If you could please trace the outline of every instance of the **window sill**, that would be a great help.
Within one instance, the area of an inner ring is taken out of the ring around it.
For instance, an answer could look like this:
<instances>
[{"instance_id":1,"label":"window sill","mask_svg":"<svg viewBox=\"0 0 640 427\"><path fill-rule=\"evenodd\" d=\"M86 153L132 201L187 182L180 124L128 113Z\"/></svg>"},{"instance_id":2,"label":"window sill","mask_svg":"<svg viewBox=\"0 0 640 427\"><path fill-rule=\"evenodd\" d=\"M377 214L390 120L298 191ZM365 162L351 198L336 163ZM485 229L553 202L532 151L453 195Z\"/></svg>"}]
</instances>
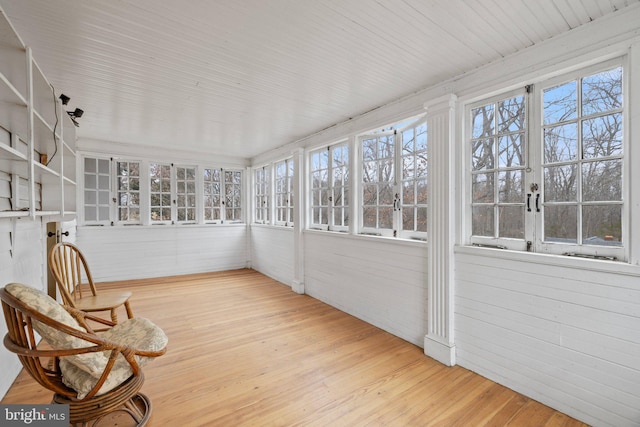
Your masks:
<instances>
[{"instance_id":1,"label":"window sill","mask_svg":"<svg viewBox=\"0 0 640 427\"><path fill-rule=\"evenodd\" d=\"M340 238L346 238L350 239L391 244L415 247L427 247L427 240L418 240L406 238L401 238L386 236L382 236L362 234L351 234L347 232L323 230L305 229L304 232L305 234L326 236Z\"/></svg>"},{"instance_id":2,"label":"window sill","mask_svg":"<svg viewBox=\"0 0 640 427\"><path fill-rule=\"evenodd\" d=\"M471 246L464 246L457 246L453 249L455 254L461 254L474 255L503 260L524 262L538 264L546 266L554 266L598 272L621 274L640 277L640 266L621 261L617 261L582 258L559 255L494 248Z\"/></svg>"},{"instance_id":3,"label":"window sill","mask_svg":"<svg viewBox=\"0 0 640 427\"><path fill-rule=\"evenodd\" d=\"M117 224L113 225L107 224L83 225L79 225L77 229L89 229L93 230L100 229L110 230L119 229L164 229L187 228L200 228L223 227L246 227L246 223L205 223L201 224L197 223L187 223L183 224L151 224L147 225L137 224Z\"/></svg>"}]
</instances>

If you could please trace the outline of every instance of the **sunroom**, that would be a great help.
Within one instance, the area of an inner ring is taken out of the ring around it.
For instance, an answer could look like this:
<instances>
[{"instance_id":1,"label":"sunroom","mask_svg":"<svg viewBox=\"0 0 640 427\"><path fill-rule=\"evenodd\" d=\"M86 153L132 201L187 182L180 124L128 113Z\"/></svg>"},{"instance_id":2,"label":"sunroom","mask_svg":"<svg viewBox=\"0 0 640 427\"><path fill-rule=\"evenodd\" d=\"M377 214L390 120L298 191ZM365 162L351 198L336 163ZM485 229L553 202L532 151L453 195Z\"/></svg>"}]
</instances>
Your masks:
<instances>
[{"instance_id":1,"label":"sunroom","mask_svg":"<svg viewBox=\"0 0 640 427\"><path fill-rule=\"evenodd\" d=\"M640 84L640 2L635 0L451 1L256 1L180 2L168 0L83 1L1 0L0 209L0 286L17 281L56 297L56 283L48 274L48 247L60 240L76 244L88 259L94 280L107 289L132 290L132 308L162 327L169 338L168 353L145 369L147 391L156 404L150 424L163 425L182 419L188 425L390 425L550 423L627 426L640 425L640 168ZM425 363L445 376L446 398L430 400L431 393L416 386L435 381L422 370L415 385L387 370L361 382L346 382L332 357L369 334L381 340L362 347L344 371L362 376L418 352L408 365ZM49 403L46 389L28 386L17 357L2 346L0 381L2 403ZM467 389L467 372L489 382ZM290 321L298 325L293 336L278 335ZM221 347L205 347L206 355L194 350L203 342ZM486 402L495 410L476 413ZM249 363L264 354L261 367Z\"/></svg>"}]
</instances>

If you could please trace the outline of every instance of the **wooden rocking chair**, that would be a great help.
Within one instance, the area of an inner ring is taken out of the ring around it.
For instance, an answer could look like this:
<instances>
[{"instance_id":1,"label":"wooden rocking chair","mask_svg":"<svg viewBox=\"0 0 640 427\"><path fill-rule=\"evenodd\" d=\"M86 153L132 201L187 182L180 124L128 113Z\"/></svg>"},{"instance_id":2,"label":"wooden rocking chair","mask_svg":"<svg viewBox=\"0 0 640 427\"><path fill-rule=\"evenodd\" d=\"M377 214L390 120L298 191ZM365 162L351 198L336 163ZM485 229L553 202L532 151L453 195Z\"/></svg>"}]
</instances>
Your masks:
<instances>
[{"instance_id":1,"label":"wooden rocking chair","mask_svg":"<svg viewBox=\"0 0 640 427\"><path fill-rule=\"evenodd\" d=\"M42 386L54 392L52 403L70 405L70 424L84 426L95 425L116 411L122 411L131 417L136 426L144 426L151 414L151 401L139 391L145 379L140 366L166 352L167 337L162 330L148 320L141 318L128 319L118 325L70 307L64 307L44 293L28 286L13 283L0 290L0 297L8 331L4 339L4 346L18 356L25 370ZM96 321L113 327L99 336L87 325L87 320ZM36 332L44 339L41 343L36 342Z\"/></svg>"},{"instance_id":2,"label":"wooden rocking chair","mask_svg":"<svg viewBox=\"0 0 640 427\"><path fill-rule=\"evenodd\" d=\"M128 318L134 318L129 302L132 292L108 292L99 294L93 281L87 261L78 247L70 243L63 242L53 246L49 254L49 268L57 283L64 304L85 312L92 312L109 311L113 322L118 323L116 309L124 305ZM89 286L91 294L83 293L83 277Z\"/></svg>"}]
</instances>

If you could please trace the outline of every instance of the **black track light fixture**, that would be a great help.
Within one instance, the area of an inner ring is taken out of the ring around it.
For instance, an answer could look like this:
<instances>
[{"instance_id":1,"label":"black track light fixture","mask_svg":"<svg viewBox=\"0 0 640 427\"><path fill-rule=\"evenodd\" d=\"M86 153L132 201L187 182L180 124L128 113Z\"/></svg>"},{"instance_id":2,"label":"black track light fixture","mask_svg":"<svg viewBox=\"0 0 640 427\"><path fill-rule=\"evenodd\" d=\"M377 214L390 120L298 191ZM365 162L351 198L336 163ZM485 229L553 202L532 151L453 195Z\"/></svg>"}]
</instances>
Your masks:
<instances>
[{"instance_id":1,"label":"black track light fixture","mask_svg":"<svg viewBox=\"0 0 640 427\"><path fill-rule=\"evenodd\" d=\"M69 111L67 112L75 126L78 127L79 125L76 119L81 118L84 112L81 108L77 108L73 111Z\"/></svg>"},{"instance_id":2,"label":"black track light fixture","mask_svg":"<svg viewBox=\"0 0 640 427\"><path fill-rule=\"evenodd\" d=\"M71 98L65 95L66 94L61 94L59 97L62 103L62 105L67 105L70 99Z\"/></svg>"}]
</instances>

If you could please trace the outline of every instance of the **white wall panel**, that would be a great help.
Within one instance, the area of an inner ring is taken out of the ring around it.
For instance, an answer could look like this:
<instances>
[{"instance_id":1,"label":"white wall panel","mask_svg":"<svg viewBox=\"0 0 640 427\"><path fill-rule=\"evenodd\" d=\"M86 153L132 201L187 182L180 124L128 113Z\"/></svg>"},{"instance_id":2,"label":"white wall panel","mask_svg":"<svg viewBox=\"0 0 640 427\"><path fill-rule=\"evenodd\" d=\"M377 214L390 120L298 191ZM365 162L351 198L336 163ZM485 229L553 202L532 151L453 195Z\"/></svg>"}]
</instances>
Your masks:
<instances>
[{"instance_id":1,"label":"white wall panel","mask_svg":"<svg viewBox=\"0 0 640 427\"><path fill-rule=\"evenodd\" d=\"M427 249L426 244L419 242L398 241L324 232L305 232L305 290L307 294L342 310L421 347L423 346L426 329L426 283Z\"/></svg>"},{"instance_id":2,"label":"white wall panel","mask_svg":"<svg viewBox=\"0 0 640 427\"><path fill-rule=\"evenodd\" d=\"M87 258L95 281L111 281L155 277L242 268L246 267L247 253L247 226L197 226L153 226L107 227L82 227L77 230L76 242Z\"/></svg>"},{"instance_id":3,"label":"white wall panel","mask_svg":"<svg viewBox=\"0 0 640 427\"><path fill-rule=\"evenodd\" d=\"M22 283L41 290L46 289L43 277L44 265L43 267L45 239L43 239L44 231L40 220L2 218L0 222L0 287L12 282ZM18 358L0 345L0 396L4 396L20 370L21 366ZM4 317L0 322L0 337L4 337L7 332Z\"/></svg>"},{"instance_id":4,"label":"white wall panel","mask_svg":"<svg viewBox=\"0 0 640 427\"><path fill-rule=\"evenodd\" d=\"M594 425L628 426L637 425L640 420L640 313L640 268L620 263L579 260L529 254L514 254L504 251L459 248L456 255L455 331L458 363L496 381Z\"/></svg>"},{"instance_id":5,"label":"white wall panel","mask_svg":"<svg viewBox=\"0 0 640 427\"><path fill-rule=\"evenodd\" d=\"M259 226L251 225L251 266L256 270L285 284L292 285L294 278L294 236L293 229L288 227L273 227Z\"/></svg>"}]
</instances>

